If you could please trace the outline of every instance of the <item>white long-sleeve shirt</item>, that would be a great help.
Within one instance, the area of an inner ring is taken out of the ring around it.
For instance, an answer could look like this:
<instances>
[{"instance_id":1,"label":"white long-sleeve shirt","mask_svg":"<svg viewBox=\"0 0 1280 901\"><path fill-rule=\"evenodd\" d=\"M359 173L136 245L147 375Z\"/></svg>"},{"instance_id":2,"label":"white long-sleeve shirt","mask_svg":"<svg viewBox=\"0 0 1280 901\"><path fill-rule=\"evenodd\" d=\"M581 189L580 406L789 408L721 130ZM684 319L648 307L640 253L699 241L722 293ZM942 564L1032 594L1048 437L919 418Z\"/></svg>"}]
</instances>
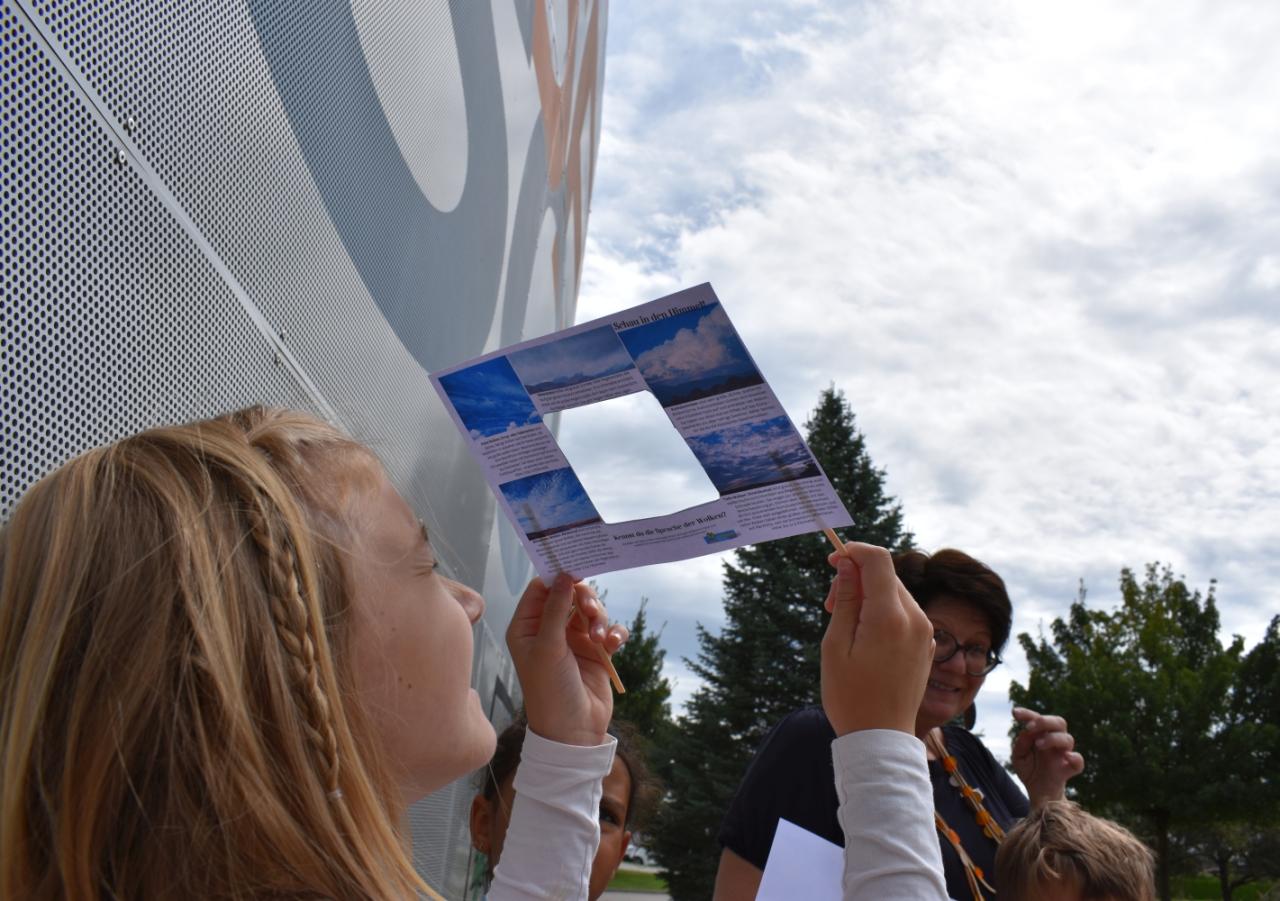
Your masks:
<instances>
[{"instance_id":1,"label":"white long-sleeve shirt","mask_svg":"<svg viewBox=\"0 0 1280 901\"><path fill-rule=\"evenodd\" d=\"M528 729L514 783L515 798L502 852L487 898L491 901L515 901L519 899L586 900L592 865L599 842L599 805L603 791L602 780L612 767L617 742L611 735L603 746L588 747L566 745L544 739Z\"/></svg>"},{"instance_id":2,"label":"white long-sleeve shirt","mask_svg":"<svg viewBox=\"0 0 1280 901\"><path fill-rule=\"evenodd\" d=\"M832 743L841 826L845 833L844 898L919 901L947 899L940 855L932 818L932 795L923 743L912 736L891 730L871 730L845 735ZM598 809L602 793L601 781L611 768L617 740L595 747L567 746L544 739L528 731L515 779L516 796L502 854L488 897L489 901L520 901L524 899L555 899L559 901L586 901L592 864L599 841Z\"/></svg>"},{"instance_id":3,"label":"white long-sleeve shirt","mask_svg":"<svg viewBox=\"0 0 1280 901\"><path fill-rule=\"evenodd\" d=\"M845 899L882 899L886 901L924 901L947 898L942 861L933 818L933 796L924 744L913 736L895 730L869 730L842 735L831 743L839 804L838 817L845 839L843 888Z\"/></svg>"}]
</instances>

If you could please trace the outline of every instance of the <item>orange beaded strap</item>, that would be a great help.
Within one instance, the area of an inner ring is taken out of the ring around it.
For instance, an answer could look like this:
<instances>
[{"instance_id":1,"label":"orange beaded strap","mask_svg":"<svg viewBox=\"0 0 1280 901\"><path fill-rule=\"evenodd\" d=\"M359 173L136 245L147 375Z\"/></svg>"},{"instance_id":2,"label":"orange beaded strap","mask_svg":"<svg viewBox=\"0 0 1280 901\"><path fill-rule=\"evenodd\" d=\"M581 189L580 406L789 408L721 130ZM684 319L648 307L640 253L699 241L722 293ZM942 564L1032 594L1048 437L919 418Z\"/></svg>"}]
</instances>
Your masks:
<instances>
[{"instance_id":1,"label":"orange beaded strap","mask_svg":"<svg viewBox=\"0 0 1280 901\"><path fill-rule=\"evenodd\" d=\"M952 785L956 787L974 812L976 820L985 835L999 845L1006 835L1003 830L982 804L983 796L981 791L970 786L958 767L955 757L948 754L940 731L935 729L926 734L926 743L941 763ZM935 809L935 824L940 834L948 840L955 850L965 870L968 883L975 901L985 901L980 886L994 895L997 891L985 881L982 869L975 864L962 846L958 833L948 825L942 816Z\"/></svg>"},{"instance_id":2,"label":"orange beaded strap","mask_svg":"<svg viewBox=\"0 0 1280 901\"><path fill-rule=\"evenodd\" d=\"M979 887L981 885L994 895L996 890L985 881L983 870L975 864L963 847L958 834L946 824L945 820L935 810L935 823L939 832L948 839L955 850L965 870L967 880L975 901L986 901Z\"/></svg>"}]
</instances>

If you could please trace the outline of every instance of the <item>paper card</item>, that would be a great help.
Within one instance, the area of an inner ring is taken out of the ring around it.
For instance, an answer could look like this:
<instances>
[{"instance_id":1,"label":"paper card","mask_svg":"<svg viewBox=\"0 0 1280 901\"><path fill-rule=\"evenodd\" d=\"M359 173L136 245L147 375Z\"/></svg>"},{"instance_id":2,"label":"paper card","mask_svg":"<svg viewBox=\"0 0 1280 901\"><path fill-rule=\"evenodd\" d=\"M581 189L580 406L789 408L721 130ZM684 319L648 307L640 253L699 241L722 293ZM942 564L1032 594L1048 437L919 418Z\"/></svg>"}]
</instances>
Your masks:
<instances>
[{"instance_id":1,"label":"paper card","mask_svg":"<svg viewBox=\"0 0 1280 901\"><path fill-rule=\"evenodd\" d=\"M843 848L784 819L779 819L758 892L756 901L793 901L798 898L810 901L840 900L843 896Z\"/></svg>"},{"instance_id":2,"label":"paper card","mask_svg":"<svg viewBox=\"0 0 1280 901\"><path fill-rule=\"evenodd\" d=\"M544 580L564 570L578 579L616 570L693 557L853 522L822 470L760 372L708 283L612 315L494 352L430 376ZM666 515L615 523L604 523L543 419L544 415L647 390L652 392L719 492L720 499Z\"/></svg>"}]
</instances>

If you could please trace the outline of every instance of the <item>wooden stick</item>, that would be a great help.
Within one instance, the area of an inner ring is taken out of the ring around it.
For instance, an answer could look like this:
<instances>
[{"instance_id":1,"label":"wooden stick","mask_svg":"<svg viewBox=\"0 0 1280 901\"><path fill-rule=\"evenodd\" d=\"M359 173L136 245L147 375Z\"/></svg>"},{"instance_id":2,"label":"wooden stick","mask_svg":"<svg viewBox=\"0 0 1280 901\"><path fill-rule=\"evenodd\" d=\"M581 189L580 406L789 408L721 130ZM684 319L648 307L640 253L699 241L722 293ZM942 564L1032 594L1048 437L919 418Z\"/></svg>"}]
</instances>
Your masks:
<instances>
[{"instance_id":1,"label":"wooden stick","mask_svg":"<svg viewBox=\"0 0 1280 901\"><path fill-rule=\"evenodd\" d=\"M846 555L847 551L843 543L831 527L824 526L823 530L836 552L842 555Z\"/></svg>"},{"instance_id":2,"label":"wooden stick","mask_svg":"<svg viewBox=\"0 0 1280 901\"><path fill-rule=\"evenodd\" d=\"M600 661L604 664L608 671L611 683L618 694L625 694L626 690L613 664L610 656L603 645L592 642ZM585 628L590 628L585 616L575 604L573 610Z\"/></svg>"}]
</instances>

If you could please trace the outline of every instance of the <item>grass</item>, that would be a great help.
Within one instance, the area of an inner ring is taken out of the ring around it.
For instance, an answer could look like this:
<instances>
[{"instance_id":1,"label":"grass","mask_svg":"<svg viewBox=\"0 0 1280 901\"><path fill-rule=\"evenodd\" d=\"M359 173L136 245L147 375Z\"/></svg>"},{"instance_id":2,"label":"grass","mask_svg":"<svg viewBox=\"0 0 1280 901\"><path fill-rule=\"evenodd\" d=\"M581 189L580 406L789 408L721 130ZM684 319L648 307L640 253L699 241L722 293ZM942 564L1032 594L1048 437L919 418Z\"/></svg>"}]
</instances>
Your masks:
<instances>
[{"instance_id":1,"label":"grass","mask_svg":"<svg viewBox=\"0 0 1280 901\"><path fill-rule=\"evenodd\" d=\"M1202 901L1202 899L1218 899L1222 897L1216 877L1207 875L1176 877L1171 878L1171 896L1180 901ZM1270 883L1265 881L1261 883L1249 883L1233 891L1233 901L1255 901L1262 892L1269 887Z\"/></svg>"},{"instance_id":2,"label":"grass","mask_svg":"<svg viewBox=\"0 0 1280 901\"><path fill-rule=\"evenodd\" d=\"M665 893L667 889L665 882L655 874L628 869L624 864L615 875L607 888L628 891L651 891L657 893Z\"/></svg>"}]
</instances>

